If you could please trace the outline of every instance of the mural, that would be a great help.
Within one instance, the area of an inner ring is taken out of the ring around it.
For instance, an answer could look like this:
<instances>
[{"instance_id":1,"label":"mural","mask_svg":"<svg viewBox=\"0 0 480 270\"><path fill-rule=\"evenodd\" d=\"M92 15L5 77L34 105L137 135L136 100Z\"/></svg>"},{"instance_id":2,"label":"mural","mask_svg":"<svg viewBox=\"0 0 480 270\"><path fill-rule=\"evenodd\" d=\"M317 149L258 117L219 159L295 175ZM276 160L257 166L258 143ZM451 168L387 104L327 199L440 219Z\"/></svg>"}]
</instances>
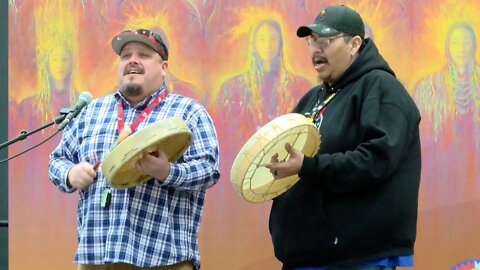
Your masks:
<instances>
[{"instance_id":1,"label":"mural","mask_svg":"<svg viewBox=\"0 0 480 270\"><path fill-rule=\"evenodd\" d=\"M258 129L274 118L289 112L304 93L312 87L311 83L306 79L291 72L286 63L282 40L283 35L279 23L274 20L261 20L251 27L247 48L247 62L241 73L225 80L221 85L219 94L213 99L212 112L219 127L223 127L218 131L221 144L221 151L223 158L224 172L229 172L234 158L244 144L254 133ZM248 125L238 125L243 122L248 122Z\"/></svg>"},{"instance_id":2,"label":"mural","mask_svg":"<svg viewBox=\"0 0 480 270\"><path fill-rule=\"evenodd\" d=\"M17 2L17 22L10 26L9 34L13 42L25 39L20 46L23 50L9 50L9 81L13 82L9 94L18 105L8 113L15 117L15 123L9 125L10 135L17 136L21 130L32 131L50 122L59 115L62 108L68 108L75 103L78 93L84 90L80 72L78 34L79 6L74 2L55 0L43 1L41 5L33 5L33 3ZM11 228L8 237L20 239L26 236L30 241L9 241L9 250L10 254L32 253L39 258L48 258L51 252L75 251L70 241L75 241L75 235L67 231L58 230L59 227L76 227L75 216L71 216L71 210L76 208L76 196L62 196L48 182L48 156L61 137L57 136L40 146L9 162L9 193L19 201L9 204L9 213L15 213L9 221ZM40 143L54 133L56 127L51 127L31 135L27 139L9 147L9 157ZM26 57L30 62L15 72L16 60ZM24 269L30 267L28 261L20 258L16 267L13 263L12 268ZM39 259L39 267L46 270L49 266L50 262ZM26 242L37 243L44 243L44 247L40 249L27 245ZM60 263L71 263L71 259L59 260ZM70 16L57 16L58 13L71 13ZM25 24L29 24L29 28L23 28ZM22 31L24 35L18 35L18 31ZM45 224L39 226L41 220ZM57 240L50 242L48 238ZM23 98L19 98L20 93Z\"/></svg>"},{"instance_id":3,"label":"mural","mask_svg":"<svg viewBox=\"0 0 480 270\"><path fill-rule=\"evenodd\" d=\"M421 127L423 163L417 245L414 269L447 269L461 262L479 257L480 237L478 233L480 198L480 52L477 48L480 26L480 3L475 0L381 0L377 1L359 0L296 0L282 1L260 0L169 0L162 1L132 0L99 1L48 0L33 1L9 0L9 137L17 136L22 129L30 131L53 120L63 108L71 106L81 91L90 91L95 98L116 90L116 56L109 43L114 34L124 29L151 28L161 33L170 50L168 79L171 91L195 98L205 105L214 119L220 141L220 161L221 181L207 193L206 204L200 232L200 249L203 269L211 270L220 269L246 270L253 269L281 269L274 256L268 229L269 202L253 205L237 196L230 183L230 169L236 154L256 130L274 118L290 111L302 95L317 83L305 41L296 37L296 30L299 25L311 23L319 11L327 5L343 3L357 9L363 16L368 36L374 39L380 51L409 90L422 113ZM47 179L48 156L59 140L58 136L9 163L9 269L76 269L72 262L76 243L76 194L62 194ZM9 157L44 140L56 130L53 126L9 147Z\"/></svg>"},{"instance_id":4,"label":"mural","mask_svg":"<svg viewBox=\"0 0 480 270\"><path fill-rule=\"evenodd\" d=\"M61 108L70 106L74 104L77 96L83 88L79 72L77 26L76 16L65 16L56 20L50 20L57 12L71 10L72 5L64 1L48 1L42 6L36 8L34 13L35 25L35 41L37 84L37 92L33 95L22 100L19 105L19 115L29 115L24 123L29 122L26 126L30 129L38 126L38 124L47 122L59 114Z\"/></svg>"},{"instance_id":5,"label":"mural","mask_svg":"<svg viewBox=\"0 0 480 270\"><path fill-rule=\"evenodd\" d=\"M467 22L454 23L450 27L445 40L445 64L442 69L423 78L416 83L414 90L414 98L420 109L423 117L422 134L425 155L435 160L435 162L424 162L424 184L429 188L425 189L426 203L430 207L436 207L460 202L475 198L479 199L480 180L474 176L479 175L480 133L480 66L475 62L476 38L474 30ZM449 166L438 166L442 164Z\"/></svg>"}]
</instances>

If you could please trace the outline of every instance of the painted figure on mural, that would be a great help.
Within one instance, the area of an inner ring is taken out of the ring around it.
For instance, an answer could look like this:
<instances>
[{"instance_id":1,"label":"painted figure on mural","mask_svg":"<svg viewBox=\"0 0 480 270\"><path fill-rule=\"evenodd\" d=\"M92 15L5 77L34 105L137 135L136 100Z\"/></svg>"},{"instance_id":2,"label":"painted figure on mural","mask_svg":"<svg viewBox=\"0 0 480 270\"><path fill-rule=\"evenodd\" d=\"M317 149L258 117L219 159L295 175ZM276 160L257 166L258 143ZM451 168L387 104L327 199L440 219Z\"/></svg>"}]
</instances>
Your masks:
<instances>
[{"instance_id":1,"label":"painted figure on mural","mask_svg":"<svg viewBox=\"0 0 480 270\"><path fill-rule=\"evenodd\" d=\"M25 99L20 103L19 108L23 113L20 115L29 115L27 127L29 128L35 127L42 123L46 123L54 119L59 113L62 108L67 107L74 103L80 90L79 82L73 82L76 78L73 76L74 68L72 52L68 45L60 45L50 48L44 48L48 51L40 51L37 53L38 83L38 91L35 95Z\"/></svg>"},{"instance_id":2,"label":"painted figure on mural","mask_svg":"<svg viewBox=\"0 0 480 270\"><path fill-rule=\"evenodd\" d=\"M279 23L273 20L262 20L251 30L248 48L248 61L244 72L224 81L217 96L214 110L220 127L220 141L225 143L225 147L221 148L227 161L223 163L227 168L231 168L231 163L242 146L257 129L276 117L289 112L294 105L296 100L300 98L305 90L311 88L311 83L305 78L292 73L286 68L282 39L282 33ZM239 125L239 123L248 123L248 125Z\"/></svg>"},{"instance_id":3,"label":"painted figure on mural","mask_svg":"<svg viewBox=\"0 0 480 270\"><path fill-rule=\"evenodd\" d=\"M31 42L17 45L27 47L35 53L31 56L27 54L19 57L30 57L31 66L11 76L16 79L25 81L22 85L27 85L31 77L35 77L32 81L33 86L24 91L26 97L17 101L16 118L14 126L17 136L22 129L30 132L52 121L59 115L62 108L68 108L75 103L79 92L84 90L81 84L79 73L77 30L78 1L46 0L34 6L32 11L31 22L28 29L17 29L21 34L31 36ZM60 139L58 135L42 145L9 162L9 188L13 197L10 210L15 214L12 218L17 230L12 233L12 239L23 239L27 234L29 241L16 241L12 246L12 264L21 269L29 269L24 265L30 262L23 259L21 253L25 252L31 254L30 259L38 264L40 268L44 268L44 258L63 249L69 249L68 244L65 240L72 232L61 230L55 230L55 237L46 228L68 228L75 222L74 218L62 218L76 208L76 201L62 198L61 194L49 192L54 189L48 183L48 156ZM57 128L53 126L29 136L26 140L17 143L11 149L10 156L32 147L47 139ZM41 227L33 226L38 219L43 221ZM42 249L40 249L32 243L42 243ZM55 245L49 243L55 238ZM69 14L65 16L58 16L58 14ZM58 217L52 220L51 216ZM21 19L26 20L27 16ZM60 263L61 259L55 262Z\"/></svg>"},{"instance_id":4,"label":"painted figure on mural","mask_svg":"<svg viewBox=\"0 0 480 270\"><path fill-rule=\"evenodd\" d=\"M469 24L461 22L450 26L445 42L445 64L442 69L421 79L416 84L414 90L414 98L422 113L421 133L424 144L425 157L436 161L424 161L425 167L423 174L427 186L423 189L428 191L428 202L434 207L443 204L457 203L466 200L471 199L475 192L475 187L479 187L478 180L479 169L480 133L480 66L475 62L476 42L475 32Z\"/></svg>"},{"instance_id":5,"label":"painted figure on mural","mask_svg":"<svg viewBox=\"0 0 480 270\"><path fill-rule=\"evenodd\" d=\"M70 107L70 105L75 103L78 93L83 90L79 74L79 64L77 60L78 52L77 33L73 16L65 16L61 19L55 22L51 21L50 19L54 12L59 12L63 9L68 10L70 5L65 5L60 2L50 1L49 3L39 7L35 11L36 64L37 78L37 85L35 94L23 100L19 103L19 115L25 117L22 122L26 129L30 129L38 127L42 124L52 121L55 117L59 115L61 109Z\"/></svg>"},{"instance_id":6,"label":"painted figure on mural","mask_svg":"<svg viewBox=\"0 0 480 270\"><path fill-rule=\"evenodd\" d=\"M35 24L33 29L35 40L35 67L31 69L36 71L36 87L30 91L31 95L19 101L16 113L16 132L23 130L30 132L52 121L59 116L62 109L67 109L75 103L79 92L83 90L79 74L79 70L77 34L77 23L75 15L58 17L58 20L50 20L55 14L74 10L75 5L66 1L56 0L48 0L34 9L34 20ZM48 161L48 155L58 142L59 137L55 137L33 151L24 155L25 157L12 164L15 172L15 177L24 181L40 175L46 175L46 165ZM38 144L53 134L52 127L31 135L24 141L18 144L18 150L23 150ZM41 181L34 181L29 184L39 188L38 192L43 191L45 182ZM33 162L27 158L36 155L40 157ZM24 170L28 166L30 170Z\"/></svg>"}]
</instances>

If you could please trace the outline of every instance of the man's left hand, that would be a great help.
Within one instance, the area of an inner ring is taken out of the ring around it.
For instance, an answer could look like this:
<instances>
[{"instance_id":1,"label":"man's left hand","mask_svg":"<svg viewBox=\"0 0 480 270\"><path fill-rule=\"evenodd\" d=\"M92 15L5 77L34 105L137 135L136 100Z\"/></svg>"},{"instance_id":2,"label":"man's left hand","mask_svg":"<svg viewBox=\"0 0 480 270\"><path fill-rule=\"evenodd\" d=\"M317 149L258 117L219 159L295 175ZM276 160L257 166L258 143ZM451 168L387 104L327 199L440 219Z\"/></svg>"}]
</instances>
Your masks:
<instances>
[{"instance_id":1,"label":"man's left hand","mask_svg":"<svg viewBox=\"0 0 480 270\"><path fill-rule=\"evenodd\" d=\"M157 179L162 182L163 182L168 175L170 171L170 164L167 156L165 152L161 150L157 152L149 153L144 152L143 157L139 159L136 163L136 168L141 172L151 176Z\"/></svg>"},{"instance_id":2,"label":"man's left hand","mask_svg":"<svg viewBox=\"0 0 480 270\"><path fill-rule=\"evenodd\" d=\"M278 161L278 153L272 156L270 163L264 166L270 169L270 171L273 175L275 179L285 178L286 177L297 174L299 173L302 167L304 156L302 152L294 148L288 143L286 143L285 148L289 155L288 160L284 161Z\"/></svg>"}]
</instances>

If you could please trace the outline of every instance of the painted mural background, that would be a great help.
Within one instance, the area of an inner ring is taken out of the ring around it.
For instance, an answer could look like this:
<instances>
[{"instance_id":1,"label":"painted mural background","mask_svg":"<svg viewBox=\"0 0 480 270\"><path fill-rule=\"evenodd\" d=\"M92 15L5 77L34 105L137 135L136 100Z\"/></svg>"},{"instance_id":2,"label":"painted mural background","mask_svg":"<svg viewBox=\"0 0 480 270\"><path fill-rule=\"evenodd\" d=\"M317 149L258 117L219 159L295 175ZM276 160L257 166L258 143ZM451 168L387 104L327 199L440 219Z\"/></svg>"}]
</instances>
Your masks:
<instances>
[{"instance_id":1,"label":"painted mural background","mask_svg":"<svg viewBox=\"0 0 480 270\"><path fill-rule=\"evenodd\" d=\"M140 0L41 0L37 1L9 0L9 138L16 136L24 129L30 131L52 120L62 108L70 106L82 91L89 91L96 97L115 91L117 58L110 45L111 37L126 28L151 28L161 32L170 47L169 84L172 91L194 97L207 107L216 124L220 142L221 181L207 192L206 206L200 230L200 249L203 269L279 269L280 265L274 257L268 229L269 203L253 204L246 202L235 193L230 183L229 174L233 160L243 144L257 128L275 117L290 111L296 102L317 81L304 40L296 38L297 26L311 23L319 11L330 4L346 3L363 14L367 32L414 98L422 113L423 164L418 231L414 269L448 269L462 261L480 258L480 139L480 53L476 46L480 36L480 2L473 0L386 0L370 1L286 0L282 1L236 0ZM64 194L55 189L47 177L48 156L60 139L58 135L46 143L9 163L9 261L11 270L36 269L76 269L72 262L76 244L76 211L77 193ZM46 139L55 129L49 128L9 147L10 156Z\"/></svg>"}]
</instances>

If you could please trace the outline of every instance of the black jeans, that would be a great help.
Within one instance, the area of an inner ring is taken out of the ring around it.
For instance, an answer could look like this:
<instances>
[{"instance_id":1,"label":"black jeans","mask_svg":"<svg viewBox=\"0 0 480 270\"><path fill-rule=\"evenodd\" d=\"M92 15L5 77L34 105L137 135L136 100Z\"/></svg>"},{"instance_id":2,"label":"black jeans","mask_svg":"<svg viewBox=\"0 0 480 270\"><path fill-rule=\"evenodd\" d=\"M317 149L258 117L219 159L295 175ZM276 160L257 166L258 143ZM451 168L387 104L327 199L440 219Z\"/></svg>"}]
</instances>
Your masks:
<instances>
[{"instance_id":1,"label":"black jeans","mask_svg":"<svg viewBox=\"0 0 480 270\"><path fill-rule=\"evenodd\" d=\"M377 266L358 265L354 265L352 266L335 266L327 267L326 270L394 270L397 268L395 267ZM288 269L284 268L282 269L286 270Z\"/></svg>"},{"instance_id":2,"label":"black jeans","mask_svg":"<svg viewBox=\"0 0 480 270\"><path fill-rule=\"evenodd\" d=\"M377 266L359 265L355 266L338 266L328 267L327 270L394 270L397 268L395 267Z\"/></svg>"}]
</instances>

